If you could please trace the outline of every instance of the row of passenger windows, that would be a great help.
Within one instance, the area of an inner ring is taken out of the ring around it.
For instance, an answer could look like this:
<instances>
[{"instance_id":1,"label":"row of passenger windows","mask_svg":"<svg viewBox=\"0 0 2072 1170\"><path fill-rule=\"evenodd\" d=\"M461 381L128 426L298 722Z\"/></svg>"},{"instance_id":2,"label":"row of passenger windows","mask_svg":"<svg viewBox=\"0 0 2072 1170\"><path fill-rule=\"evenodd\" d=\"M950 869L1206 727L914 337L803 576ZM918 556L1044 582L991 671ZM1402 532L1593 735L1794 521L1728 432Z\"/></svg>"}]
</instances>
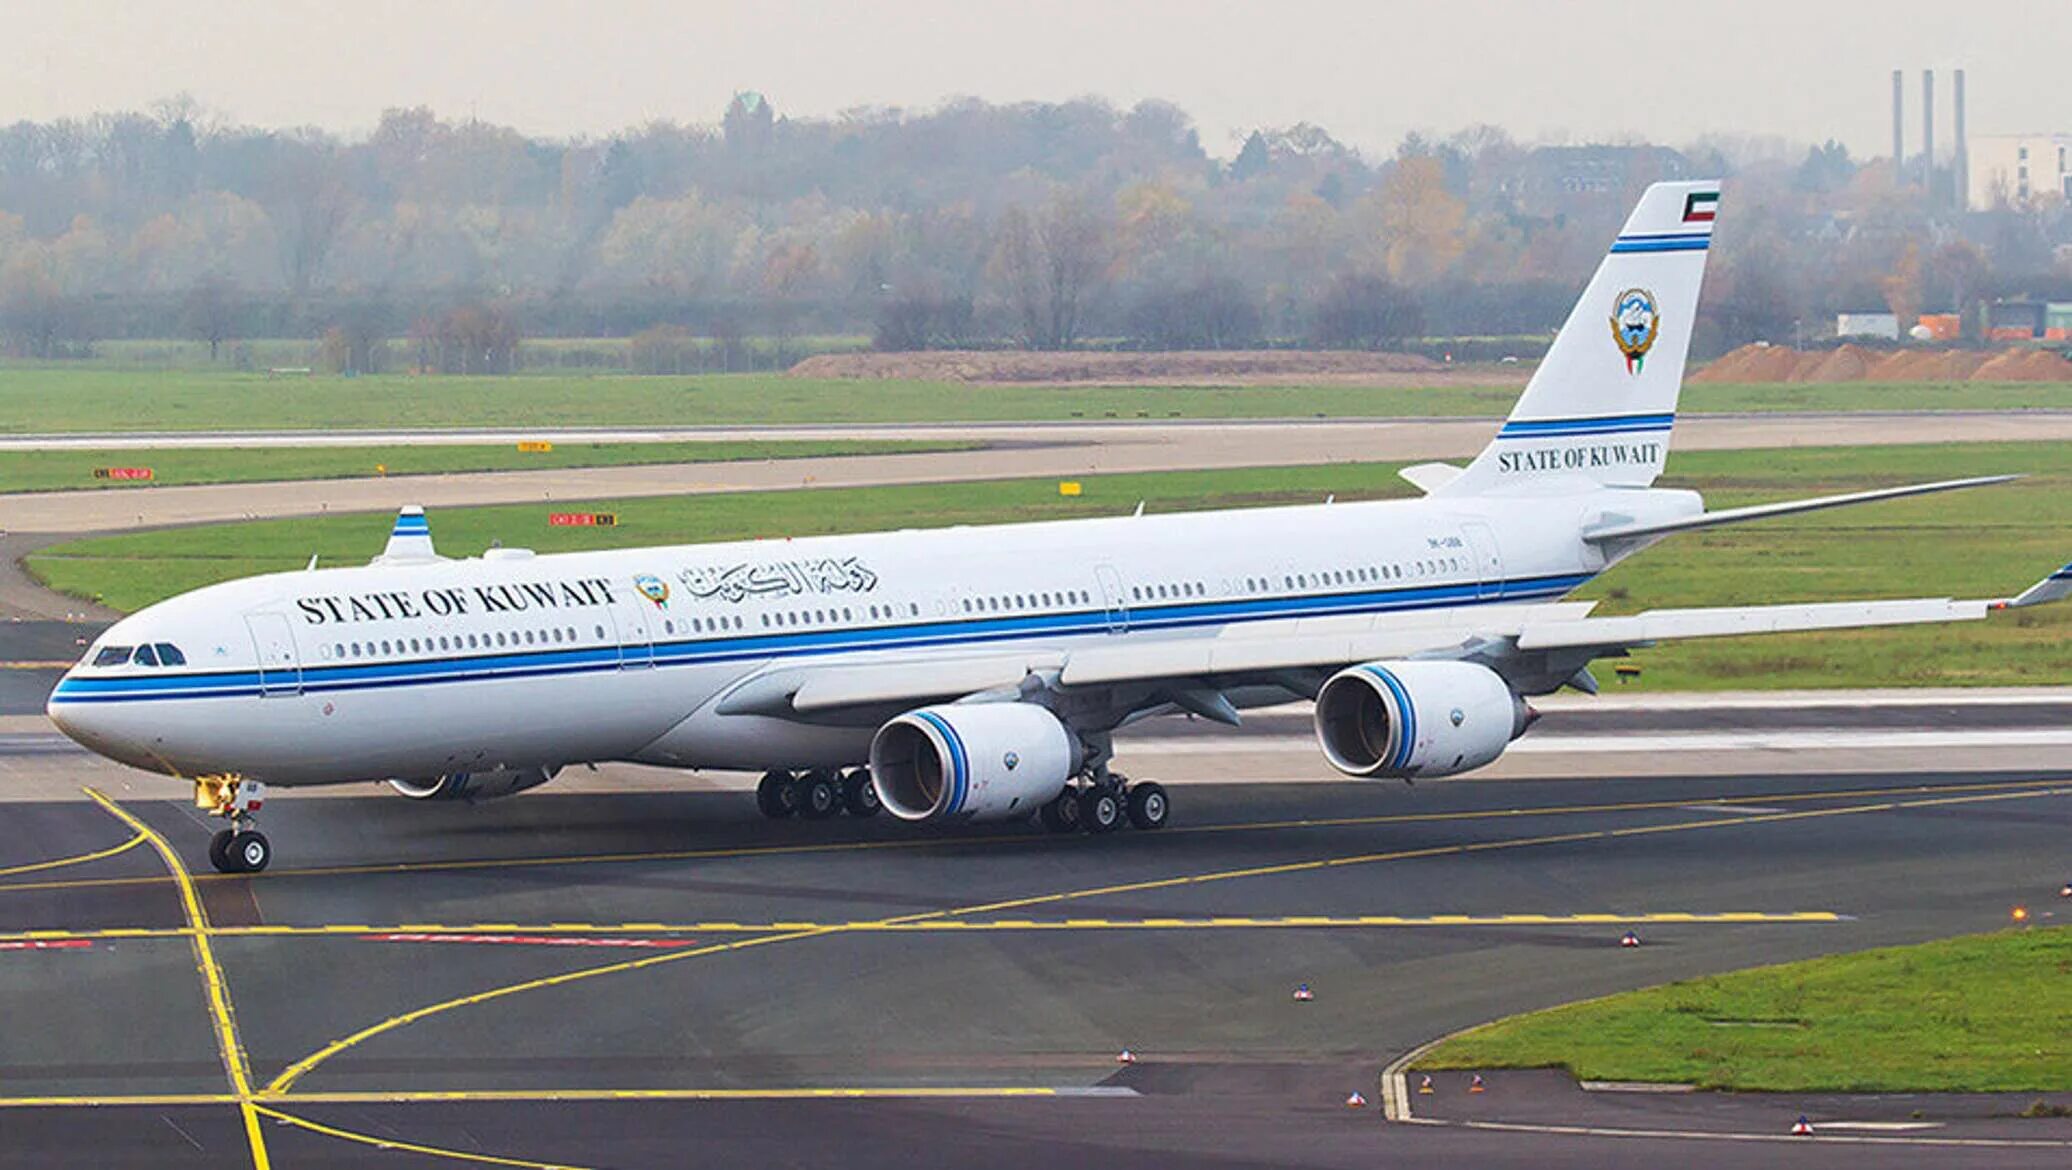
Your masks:
<instances>
[{"instance_id":1,"label":"row of passenger windows","mask_svg":"<svg viewBox=\"0 0 2072 1170\"><path fill-rule=\"evenodd\" d=\"M788 611L761 614L760 618L763 628L793 628L801 626L855 623L858 610L847 606L838 608ZM907 617L919 617L921 612L918 603L907 603L905 613L901 613L899 607L891 604L874 604L862 609L870 621L887 621Z\"/></svg>"},{"instance_id":2,"label":"row of passenger windows","mask_svg":"<svg viewBox=\"0 0 2072 1170\"><path fill-rule=\"evenodd\" d=\"M321 658L351 659L529 646L570 645L577 643L580 635L574 626L548 629L461 634L334 643L318 647ZM597 625L594 632L597 640L605 640L605 628Z\"/></svg>"},{"instance_id":3,"label":"row of passenger windows","mask_svg":"<svg viewBox=\"0 0 2072 1170\"><path fill-rule=\"evenodd\" d=\"M92 665L96 667L109 667L130 663L149 667L166 666L181 666L186 664L186 658L179 648L169 643L157 643L134 647L122 646L103 646L95 656Z\"/></svg>"},{"instance_id":4,"label":"row of passenger windows","mask_svg":"<svg viewBox=\"0 0 2072 1170\"><path fill-rule=\"evenodd\" d=\"M1052 609L1068 605L1091 605L1091 594L1086 591L1073 590L1053 592L1046 591L1026 594L1002 595L962 599L962 608L964 613L997 612L1036 609Z\"/></svg>"}]
</instances>

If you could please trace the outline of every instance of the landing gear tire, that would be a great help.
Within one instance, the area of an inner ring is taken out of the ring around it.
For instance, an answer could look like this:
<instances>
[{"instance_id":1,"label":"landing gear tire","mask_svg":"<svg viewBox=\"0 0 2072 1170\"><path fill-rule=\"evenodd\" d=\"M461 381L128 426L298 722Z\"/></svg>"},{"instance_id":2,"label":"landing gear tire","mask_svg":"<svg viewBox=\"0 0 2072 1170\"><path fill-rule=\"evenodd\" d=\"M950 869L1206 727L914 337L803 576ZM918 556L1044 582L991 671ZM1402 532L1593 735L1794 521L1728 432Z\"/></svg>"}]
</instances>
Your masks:
<instances>
[{"instance_id":1,"label":"landing gear tire","mask_svg":"<svg viewBox=\"0 0 2072 1170\"><path fill-rule=\"evenodd\" d=\"M1139 830L1155 830L1165 826L1169 818L1170 806L1166 793L1162 786L1154 782L1143 782L1130 786L1126 800L1128 820Z\"/></svg>"},{"instance_id":2,"label":"landing gear tire","mask_svg":"<svg viewBox=\"0 0 2072 1170\"><path fill-rule=\"evenodd\" d=\"M220 872L226 873L235 872L229 859L228 851L230 842L236 834L236 830L226 828L215 833L210 842L208 855L213 868Z\"/></svg>"},{"instance_id":3,"label":"landing gear tire","mask_svg":"<svg viewBox=\"0 0 2072 1170\"><path fill-rule=\"evenodd\" d=\"M1114 790L1104 786L1097 786L1080 793L1077 801L1080 826L1091 834L1103 834L1114 830L1122 824L1125 814L1122 800Z\"/></svg>"},{"instance_id":4,"label":"landing gear tire","mask_svg":"<svg viewBox=\"0 0 2072 1170\"><path fill-rule=\"evenodd\" d=\"M218 866L223 872L240 873L255 873L264 870L270 862L271 854L270 844L264 835L255 830L244 829L232 833L223 850L224 860L228 864Z\"/></svg>"},{"instance_id":5,"label":"landing gear tire","mask_svg":"<svg viewBox=\"0 0 2072 1170\"><path fill-rule=\"evenodd\" d=\"M827 819L840 810L843 804L843 795L839 782L833 773L824 771L812 771L799 778L794 785L796 809L802 818L812 820Z\"/></svg>"},{"instance_id":6,"label":"landing gear tire","mask_svg":"<svg viewBox=\"0 0 2072 1170\"><path fill-rule=\"evenodd\" d=\"M771 771L764 774L758 784L756 792L758 808L765 817L772 819L782 819L790 816L796 809L795 794L792 789L794 779L789 772Z\"/></svg>"},{"instance_id":7,"label":"landing gear tire","mask_svg":"<svg viewBox=\"0 0 2072 1170\"><path fill-rule=\"evenodd\" d=\"M842 782L842 804L853 817L863 818L874 816L880 811L881 804L868 769L858 768L847 773Z\"/></svg>"},{"instance_id":8,"label":"landing gear tire","mask_svg":"<svg viewBox=\"0 0 2072 1170\"><path fill-rule=\"evenodd\" d=\"M1045 829L1053 833L1063 834L1075 832L1079 827L1080 814L1077 793L1068 788L1058 796L1040 806L1039 819Z\"/></svg>"}]
</instances>

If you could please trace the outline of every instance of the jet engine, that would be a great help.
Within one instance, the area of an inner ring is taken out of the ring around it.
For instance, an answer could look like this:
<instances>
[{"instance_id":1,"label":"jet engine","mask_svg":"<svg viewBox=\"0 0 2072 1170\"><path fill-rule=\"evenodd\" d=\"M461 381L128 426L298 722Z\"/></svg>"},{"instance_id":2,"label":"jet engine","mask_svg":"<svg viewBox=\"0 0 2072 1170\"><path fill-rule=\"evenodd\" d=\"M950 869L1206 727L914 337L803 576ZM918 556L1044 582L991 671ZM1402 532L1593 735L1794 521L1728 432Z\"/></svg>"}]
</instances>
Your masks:
<instances>
[{"instance_id":1,"label":"jet engine","mask_svg":"<svg viewBox=\"0 0 2072 1170\"><path fill-rule=\"evenodd\" d=\"M896 717L878 730L869 749L870 772L882 807L900 819L917 822L953 819L1000 820L1029 814L1061 793L1082 762L1078 741L1049 709L1024 702L1001 702L946 705L918 709Z\"/></svg>"},{"instance_id":2,"label":"jet engine","mask_svg":"<svg viewBox=\"0 0 2072 1170\"><path fill-rule=\"evenodd\" d=\"M429 779L391 779L386 782L397 793L415 800L463 800L473 802L502 798L545 784L558 772L559 768L532 767L498 769L493 771L448 774Z\"/></svg>"},{"instance_id":3,"label":"jet engine","mask_svg":"<svg viewBox=\"0 0 2072 1170\"><path fill-rule=\"evenodd\" d=\"M1343 670L1326 681L1316 697L1314 720L1319 743L1329 762L1340 771L1355 777L1441 777L1468 771L1492 762L1530 724L1532 712L1499 675L1483 666L1468 662L1420 660L1366 663Z\"/></svg>"}]
</instances>

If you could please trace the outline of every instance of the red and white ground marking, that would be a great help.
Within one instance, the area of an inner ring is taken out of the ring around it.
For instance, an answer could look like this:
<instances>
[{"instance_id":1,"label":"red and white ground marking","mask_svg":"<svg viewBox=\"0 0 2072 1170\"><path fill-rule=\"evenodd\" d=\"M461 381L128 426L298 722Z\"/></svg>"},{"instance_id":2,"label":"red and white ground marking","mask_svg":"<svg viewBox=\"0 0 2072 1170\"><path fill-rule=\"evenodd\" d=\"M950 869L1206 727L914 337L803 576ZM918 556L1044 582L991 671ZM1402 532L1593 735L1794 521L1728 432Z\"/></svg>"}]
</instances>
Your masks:
<instances>
[{"instance_id":1,"label":"red and white ground marking","mask_svg":"<svg viewBox=\"0 0 2072 1170\"><path fill-rule=\"evenodd\" d=\"M697 940L689 938L638 938L586 936L409 932L384 932L360 936L367 941L405 943L503 945L650 950L675 949L694 945Z\"/></svg>"},{"instance_id":2,"label":"red and white ground marking","mask_svg":"<svg viewBox=\"0 0 2072 1170\"><path fill-rule=\"evenodd\" d=\"M36 951L79 950L92 948L94 941L87 939L0 940L0 952L17 951Z\"/></svg>"}]
</instances>

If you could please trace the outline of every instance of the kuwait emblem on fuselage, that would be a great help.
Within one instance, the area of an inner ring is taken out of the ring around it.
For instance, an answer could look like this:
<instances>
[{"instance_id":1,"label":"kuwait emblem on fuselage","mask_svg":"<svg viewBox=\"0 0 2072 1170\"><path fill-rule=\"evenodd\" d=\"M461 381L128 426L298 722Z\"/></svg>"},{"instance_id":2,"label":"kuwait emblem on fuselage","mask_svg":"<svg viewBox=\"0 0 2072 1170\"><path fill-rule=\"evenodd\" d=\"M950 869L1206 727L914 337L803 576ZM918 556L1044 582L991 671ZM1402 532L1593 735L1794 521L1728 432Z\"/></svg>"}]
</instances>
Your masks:
<instances>
[{"instance_id":1,"label":"kuwait emblem on fuselage","mask_svg":"<svg viewBox=\"0 0 2072 1170\"><path fill-rule=\"evenodd\" d=\"M670 593L668 583L655 576L641 573L634 580L637 590L659 608L666 606Z\"/></svg>"},{"instance_id":2,"label":"kuwait emblem on fuselage","mask_svg":"<svg viewBox=\"0 0 2072 1170\"><path fill-rule=\"evenodd\" d=\"M1631 288L1618 293L1614 303L1614 311L1609 320L1615 344L1624 356L1629 374L1637 374L1641 371L1645 357L1658 337L1660 324L1656 298L1650 291L1639 288Z\"/></svg>"}]
</instances>

